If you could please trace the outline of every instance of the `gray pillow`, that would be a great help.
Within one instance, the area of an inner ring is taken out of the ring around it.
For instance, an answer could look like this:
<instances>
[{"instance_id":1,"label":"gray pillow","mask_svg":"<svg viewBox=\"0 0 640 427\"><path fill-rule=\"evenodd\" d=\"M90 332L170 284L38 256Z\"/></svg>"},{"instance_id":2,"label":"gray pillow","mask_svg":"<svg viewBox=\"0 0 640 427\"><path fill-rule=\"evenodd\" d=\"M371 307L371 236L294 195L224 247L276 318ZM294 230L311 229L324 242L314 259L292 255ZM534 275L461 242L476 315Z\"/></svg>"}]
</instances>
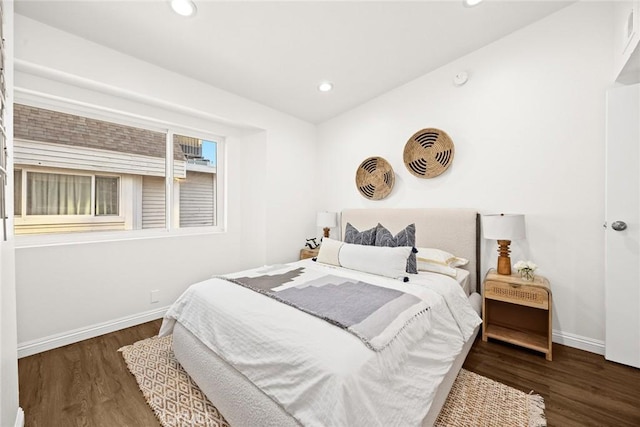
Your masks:
<instances>
[{"instance_id":1,"label":"gray pillow","mask_svg":"<svg viewBox=\"0 0 640 427\"><path fill-rule=\"evenodd\" d=\"M372 228L361 232L359 231L349 223L347 223L345 230L344 242L347 243L354 244L367 245L371 246L375 245L376 239L376 232L378 226Z\"/></svg>"},{"instance_id":2,"label":"gray pillow","mask_svg":"<svg viewBox=\"0 0 640 427\"><path fill-rule=\"evenodd\" d=\"M402 246L408 246L414 248L409 256L407 260L406 272L410 273L417 274L417 264L415 252L415 224L410 224L394 236L394 235L382 225L378 223L375 236L375 246L397 247Z\"/></svg>"}]
</instances>

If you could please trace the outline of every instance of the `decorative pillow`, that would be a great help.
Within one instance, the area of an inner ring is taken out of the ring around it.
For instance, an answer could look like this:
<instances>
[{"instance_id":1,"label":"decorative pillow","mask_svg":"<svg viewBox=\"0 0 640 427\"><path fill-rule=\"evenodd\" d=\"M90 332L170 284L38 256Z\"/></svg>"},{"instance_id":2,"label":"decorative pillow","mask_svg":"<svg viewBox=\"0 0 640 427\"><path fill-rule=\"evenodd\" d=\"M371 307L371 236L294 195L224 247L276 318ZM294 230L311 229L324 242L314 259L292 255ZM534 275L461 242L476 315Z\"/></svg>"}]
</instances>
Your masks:
<instances>
[{"instance_id":1,"label":"decorative pillow","mask_svg":"<svg viewBox=\"0 0 640 427\"><path fill-rule=\"evenodd\" d=\"M406 262L407 258L412 251L412 247L381 247L362 245L344 243L339 252L339 257L340 265L347 268L397 279L408 281L406 273Z\"/></svg>"},{"instance_id":2,"label":"decorative pillow","mask_svg":"<svg viewBox=\"0 0 640 427\"><path fill-rule=\"evenodd\" d=\"M408 281L406 273L406 260L412 249L411 247L379 247L367 245L351 244L325 238L320 248L319 254L316 261L322 263L340 266L351 269L387 277Z\"/></svg>"},{"instance_id":3,"label":"decorative pillow","mask_svg":"<svg viewBox=\"0 0 640 427\"><path fill-rule=\"evenodd\" d=\"M344 243L343 242L328 238L323 238L322 244L320 246L318 255L316 261L322 263L333 265L340 266L339 255L340 249Z\"/></svg>"},{"instance_id":4,"label":"decorative pillow","mask_svg":"<svg viewBox=\"0 0 640 427\"><path fill-rule=\"evenodd\" d=\"M376 238L376 234L377 226L367 230L361 232L359 231L349 223L346 224L345 231L344 242L346 243L364 245L375 245Z\"/></svg>"},{"instance_id":5,"label":"decorative pillow","mask_svg":"<svg viewBox=\"0 0 640 427\"><path fill-rule=\"evenodd\" d=\"M375 246L396 247L402 247L406 246L412 249L407 259L406 266L406 272L415 274L419 271L417 269L416 256L413 250L415 246L415 224L410 224L394 236L394 235L382 225L378 224L376 231Z\"/></svg>"}]
</instances>

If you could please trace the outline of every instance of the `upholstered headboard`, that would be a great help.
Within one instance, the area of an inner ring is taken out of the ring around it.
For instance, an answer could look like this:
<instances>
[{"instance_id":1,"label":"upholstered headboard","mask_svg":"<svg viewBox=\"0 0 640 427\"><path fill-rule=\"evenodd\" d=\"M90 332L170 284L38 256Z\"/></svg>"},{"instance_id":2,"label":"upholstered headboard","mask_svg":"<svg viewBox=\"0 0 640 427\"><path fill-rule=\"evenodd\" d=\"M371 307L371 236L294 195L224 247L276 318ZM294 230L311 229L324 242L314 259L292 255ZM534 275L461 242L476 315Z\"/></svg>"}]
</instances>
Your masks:
<instances>
[{"instance_id":1,"label":"upholstered headboard","mask_svg":"<svg viewBox=\"0 0 640 427\"><path fill-rule=\"evenodd\" d=\"M395 234L411 223L416 223L416 247L424 247L439 248L461 257L469 259L469 264L465 267L470 273L470 288L478 290L480 271L479 219L477 211L472 209L443 208L404 209L382 208L384 209L350 209L342 211L341 218L341 233L343 237L347 221L360 231L371 228L380 223Z\"/></svg>"}]
</instances>

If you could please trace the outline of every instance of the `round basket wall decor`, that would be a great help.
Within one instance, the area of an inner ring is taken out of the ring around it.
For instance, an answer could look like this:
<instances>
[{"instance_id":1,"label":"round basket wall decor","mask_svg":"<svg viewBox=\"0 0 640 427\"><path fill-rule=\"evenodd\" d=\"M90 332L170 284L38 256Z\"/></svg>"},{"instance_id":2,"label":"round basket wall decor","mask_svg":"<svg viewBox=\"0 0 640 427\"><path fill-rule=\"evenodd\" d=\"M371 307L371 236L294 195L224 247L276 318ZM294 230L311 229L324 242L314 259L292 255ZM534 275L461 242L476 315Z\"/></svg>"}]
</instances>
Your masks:
<instances>
[{"instance_id":1,"label":"round basket wall decor","mask_svg":"<svg viewBox=\"0 0 640 427\"><path fill-rule=\"evenodd\" d=\"M380 200L389 195L392 190L395 180L395 176L391 166L383 157L369 157L360 164L356 173L356 185L361 195L366 198L372 200Z\"/></svg>"},{"instance_id":2,"label":"round basket wall decor","mask_svg":"<svg viewBox=\"0 0 640 427\"><path fill-rule=\"evenodd\" d=\"M455 151L453 142L447 133L439 129L433 128L426 128L415 133L408 141L405 145L403 159L408 170L414 175L421 178L430 178L435 177L441 174L450 166L453 161Z\"/></svg>"}]
</instances>

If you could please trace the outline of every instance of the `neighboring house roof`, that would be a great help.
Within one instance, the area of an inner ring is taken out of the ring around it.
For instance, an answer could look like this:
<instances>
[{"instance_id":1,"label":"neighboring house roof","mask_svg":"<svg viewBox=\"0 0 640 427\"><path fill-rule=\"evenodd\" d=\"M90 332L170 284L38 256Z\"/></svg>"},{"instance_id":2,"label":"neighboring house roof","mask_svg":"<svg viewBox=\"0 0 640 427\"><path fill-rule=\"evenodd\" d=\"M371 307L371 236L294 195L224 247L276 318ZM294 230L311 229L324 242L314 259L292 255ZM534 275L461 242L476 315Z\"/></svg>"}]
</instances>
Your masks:
<instances>
[{"instance_id":1,"label":"neighboring house roof","mask_svg":"<svg viewBox=\"0 0 640 427\"><path fill-rule=\"evenodd\" d=\"M14 138L92 148L153 157L165 158L166 150L166 135L162 133L64 113L14 103ZM179 144L174 139L174 160L185 160L185 156Z\"/></svg>"}]
</instances>

